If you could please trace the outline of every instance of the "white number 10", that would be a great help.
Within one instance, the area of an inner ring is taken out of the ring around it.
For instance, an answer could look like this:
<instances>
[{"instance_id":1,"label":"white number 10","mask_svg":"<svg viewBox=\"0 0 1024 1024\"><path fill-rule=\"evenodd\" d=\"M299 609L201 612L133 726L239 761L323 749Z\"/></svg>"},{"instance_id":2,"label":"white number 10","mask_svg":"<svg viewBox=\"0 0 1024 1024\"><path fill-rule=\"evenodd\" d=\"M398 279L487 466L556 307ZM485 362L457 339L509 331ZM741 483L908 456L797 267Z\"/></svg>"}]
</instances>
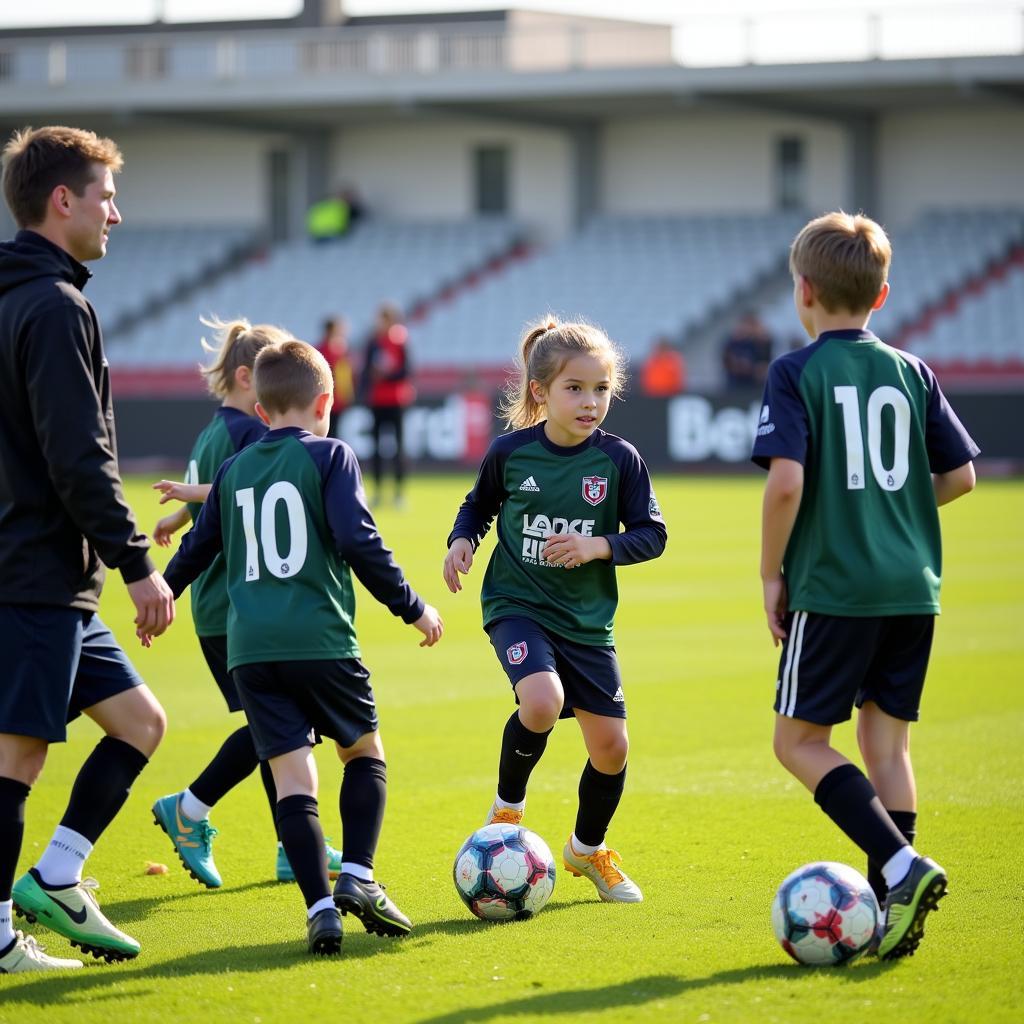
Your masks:
<instances>
[{"instance_id":1,"label":"white number 10","mask_svg":"<svg viewBox=\"0 0 1024 1024\"><path fill-rule=\"evenodd\" d=\"M307 554L307 530L304 506L297 488L289 482L279 481L269 487L261 503L260 515L261 521L260 538L262 542L264 562L273 576L284 579L293 576L301 569ZM245 578L247 582L258 580L260 576L259 545L257 540L254 489L250 487L236 491L236 504L241 510L246 549L246 561ZM285 556L280 555L276 532L276 506L279 501L283 501L287 510L290 538L290 549Z\"/></svg>"},{"instance_id":2,"label":"white number 10","mask_svg":"<svg viewBox=\"0 0 1024 1024\"><path fill-rule=\"evenodd\" d=\"M906 481L909 470L910 404L903 392L893 386L883 386L872 391L868 399L866 413L868 435L867 446L872 473L881 488L887 491L898 491ZM850 385L834 387L835 401L842 409L846 447L847 489L863 489L865 485L864 448L860 416L860 399L857 387ZM889 468L884 466L881 453L882 437L882 410L887 406L892 408L894 416L893 443L893 464Z\"/></svg>"}]
</instances>

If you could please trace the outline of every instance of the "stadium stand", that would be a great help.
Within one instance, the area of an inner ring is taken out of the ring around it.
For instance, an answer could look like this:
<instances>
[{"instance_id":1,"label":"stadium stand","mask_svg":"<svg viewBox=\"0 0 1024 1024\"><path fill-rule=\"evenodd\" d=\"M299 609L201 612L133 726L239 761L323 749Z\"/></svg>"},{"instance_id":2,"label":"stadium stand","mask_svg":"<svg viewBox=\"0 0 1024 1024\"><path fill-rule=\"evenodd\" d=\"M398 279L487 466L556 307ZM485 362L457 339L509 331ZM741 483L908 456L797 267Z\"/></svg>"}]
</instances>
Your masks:
<instances>
[{"instance_id":1,"label":"stadium stand","mask_svg":"<svg viewBox=\"0 0 1024 1024\"><path fill-rule=\"evenodd\" d=\"M341 314L348 318L351 341L358 344L369 331L379 302L389 300L410 311L517 250L522 231L512 222L501 218L481 218L467 221L405 223L371 219L337 241L316 245L304 240L273 248L264 258L249 260L237 271L191 293L170 308L109 339L110 361L115 366L193 366L197 358L197 341L203 330L198 316L213 313L223 318L246 316L250 321L281 324L300 338L316 341L324 317Z\"/></svg>"},{"instance_id":2,"label":"stadium stand","mask_svg":"<svg viewBox=\"0 0 1024 1024\"><path fill-rule=\"evenodd\" d=\"M93 276L88 286L88 295L98 311L108 336L112 338L139 319L213 276L230 268L254 246L256 235L255 229L180 225L146 228L116 228L105 258L90 265Z\"/></svg>"},{"instance_id":3,"label":"stadium stand","mask_svg":"<svg viewBox=\"0 0 1024 1024\"><path fill-rule=\"evenodd\" d=\"M885 306L872 316L871 327L881 338L938 361L956 360L966 365L1024 358L1024 338L1020 331L1024 283L1018 260L1024 240L1024 211L1018 209L960 210L926 211L903 229L891 231L894 255L891 276L892 292ZM793 312L791 288L787 287L760 312L776 340L778 353L786 348L788 339L803 336Z\"/></svg>"},{"instance_id":4,"label":"stadium stand","mask_svg":"<svg viewBox=\"0 0 1024 1024\"><path fill-rule=\"evenodd\" d=\"M495 364L509 362L523 325L549 312L566 317L582 317L600 325L635 358L644 355L658 334L679 337L728 305L738 291L748 289L768 275L777 273L785 259L787 246L802 220L802 214L788 213L645 217L597 216L575 236L482 282L478 288L461 293L452 303L432 309L416 332L418 362Z\"/></svg>"}]
</instances>

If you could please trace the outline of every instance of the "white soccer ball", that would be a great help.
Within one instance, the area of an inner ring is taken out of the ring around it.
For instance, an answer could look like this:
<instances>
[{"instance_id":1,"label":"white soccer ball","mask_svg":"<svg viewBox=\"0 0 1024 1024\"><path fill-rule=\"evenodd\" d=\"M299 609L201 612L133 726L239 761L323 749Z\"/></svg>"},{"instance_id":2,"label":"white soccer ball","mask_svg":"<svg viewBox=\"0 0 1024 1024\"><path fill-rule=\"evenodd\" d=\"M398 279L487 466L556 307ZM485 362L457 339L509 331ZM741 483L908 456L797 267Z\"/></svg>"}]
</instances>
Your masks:
<instances>
[{"instance_id":1,"label":"white soccer ball","mask_svg":"<svg viewBox=\"0 0 1024 1024\"><path fill-rule=\"evenodd\" d=\"M875 896L865 878L851 867L836 862L819 862L805 865L792 872L780 885L772 905L771 918L776 936L785 951L800 963L814 965L849 963L867 950L877 930L881 916Z\"/></svg>"},{"instance_id":2,"label":"white soccer ball","mask_svg":"<svg viewBox=\"0 0 1024 1024\"><path fill-rule=\"evenodd\" d=\"M555 881L555 864L550 850L541 838L522 826L507 824L491 824L477 830L464 842L455 858L453 873L456 889L463 901L473 914L482 919L503 921L527 919L539 913L552 894Z\"/></svg>"}]
</instances>

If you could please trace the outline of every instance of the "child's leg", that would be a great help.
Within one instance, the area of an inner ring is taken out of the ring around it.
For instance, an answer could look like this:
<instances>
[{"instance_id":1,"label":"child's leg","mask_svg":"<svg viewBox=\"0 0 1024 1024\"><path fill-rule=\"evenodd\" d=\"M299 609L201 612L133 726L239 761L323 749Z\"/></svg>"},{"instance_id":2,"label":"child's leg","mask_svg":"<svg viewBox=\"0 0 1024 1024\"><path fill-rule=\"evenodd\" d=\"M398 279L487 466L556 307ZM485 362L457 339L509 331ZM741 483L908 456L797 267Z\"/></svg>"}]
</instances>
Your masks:
<instances>
[{"instance_id":1,"label":"child's leg","mask_svg":"<svg viewBox=\"0 0 1024 1024\"><path fill-rule=\"evenodd\" d=\"M886 811L868 778L830 745L831 726L821 725L777 714L774 738L774 750L779 761L814 794L814 799L843 832L872 859L897 872L904 860L908 868L915 854Z\"/></svg>"},{"instance_id":2,"label":"child's leg","mask_svg":"<svg viewBox=\"0 0 1024 1024\"><path fill-rule=\"evenodd\" d=\"M227 793L251 774L259 764L249 726L245 725L229 735L211 761L182 794L181 803L182 814L193 820L200 820L207 817L210 810Z\"/></svg>"},{"instance_id":3,"label":"child's leg","mask_svg":"<svg viewBox=\"0 0 1024 1024\"><path fill-rule=\"evenodd\" d=\"M916 837L917 799L915 782L909 749L909 722L889 716L874 701L864 702L859 712L857 731L859 745L871 781L883 805L903 836L912 847ZM868 879L881 906L885 903L887 889L880 862L868 858Z\"/></svg>"},{"instance_id":4,"label":"child's leg","mask_svg":"<svg viewBox=\"0 0 1024 1024\"><path fill-rule=\"evenodd\" d=\"M624 788L628 747L628 737L625 719L603 716L576 709L575 716L580 726L589 756L579 782L579 804L575 829L572 839L574 848L580 853L591 853L603 845L608 827L618 805Z\"/></svg>"},{"instance_id":5,"label":"child's leg","mask_svg":"<svg viewBox=\"0 0 1024 1024\"><path fill-rule=\"evenodd\" d=\"M518 813L520 821L525 802L528 780L545 749L548 737L559 717L564 701L564 694L559 676L552 672L539 672L524 677L514 687L519 703L518 709L510 716L504 728L499 763L497 794L491 817L506 809Z\"/></svg>"},{"instance_id":6,"label":"child's leg","mask_svg":"<svg viewBox=\"0 0 1024 1024\"><path fill-rule=\"evenodd\" d=\"M324 841L318 814L317 793L317 771L311 747L306 746L269 759L278 796L276 820L280 837L306 904L309 917L333 905L324 852Z\"/></svg>"},{"instance_id":7,"label":"child's leg","mask_svg":"<svg viewBox=\"0 0 1024 1024\"><path fill-rule=\"evenodd\" d=\"M386 765L379 730L362 735L352 746L344 748L337 744L338 755L345 767L339 799L343 834L343 860L340 874L334 888L334 903L343 914L353 913L362 922L367 931L384 936L401 937L410 932L413 925L373 878L374 859L382 824L386 800Z\"/></svg>"}]
</instances>

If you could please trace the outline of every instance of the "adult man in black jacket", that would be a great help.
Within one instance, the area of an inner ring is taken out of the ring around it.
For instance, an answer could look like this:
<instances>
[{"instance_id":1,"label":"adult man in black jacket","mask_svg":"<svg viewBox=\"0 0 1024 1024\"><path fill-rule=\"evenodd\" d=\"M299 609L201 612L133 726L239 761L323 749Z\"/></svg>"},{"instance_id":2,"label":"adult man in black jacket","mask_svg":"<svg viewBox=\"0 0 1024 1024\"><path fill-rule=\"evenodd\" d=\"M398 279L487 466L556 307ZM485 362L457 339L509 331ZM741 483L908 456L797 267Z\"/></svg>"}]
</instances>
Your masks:
<instances>
[{"instance_id":1,"label":"adult man in black jacket","mask_svg":"<svg viewBox=\"0 0 1024 1024\"><path fill-rule=\"evenodd\" d=\"M138 630L161 633L174 618L173 597L147 555L148 545L125 501L117 463L109 376L96 314L80 290L90 276L82 262L103 257L109 232L121 219L114 202L113 172L121 168L121 156L113 142L76 129L51 127L16 133L4 150L4 196L20 229L14 241L0 245L0 646L4 660L0 672L0 973L81 967L81 961L49 958L32 939L12 930L12 901L32 921L38 919L98 958L123 959L138 955L139 943L113 926L99 910L92 879L82 880L82 865L163 736L164 712L96 613L106 565L120 571L135 606ZM13 884L22 839L25 801L44 764L48 743L64 741L66 723L83 712L106 732L78 773L65 814L37 864Z\"/></svg>"}]
</instances>

